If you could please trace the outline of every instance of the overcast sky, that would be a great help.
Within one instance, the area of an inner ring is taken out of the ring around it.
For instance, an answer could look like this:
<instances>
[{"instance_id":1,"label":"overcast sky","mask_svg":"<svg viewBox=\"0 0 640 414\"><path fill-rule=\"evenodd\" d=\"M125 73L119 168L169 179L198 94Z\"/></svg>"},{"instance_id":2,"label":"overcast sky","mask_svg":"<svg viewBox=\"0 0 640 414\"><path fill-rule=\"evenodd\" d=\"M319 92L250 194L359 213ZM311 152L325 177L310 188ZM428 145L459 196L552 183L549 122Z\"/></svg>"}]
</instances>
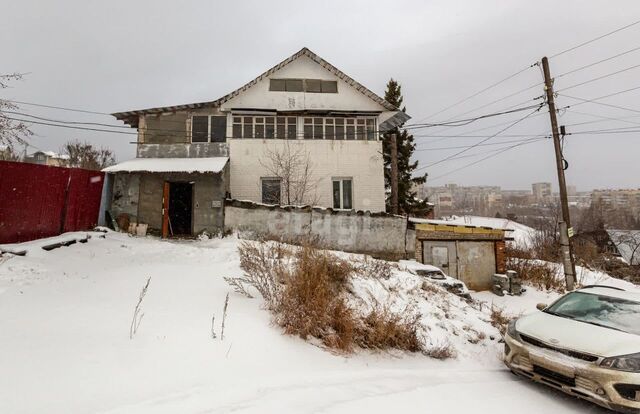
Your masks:
<instances>
[{"instance_id":1,"label":"overcast sky","mask_svg":"<svg viewBox=\"0 0 640 414\"><path fill-rule=\"evenodd\" d=\"M119 111L217 99L306 46L381 96L390 76L401 82L411 123L422 121L436 122L500 111L517 104L530 105L543 93L541 85L467 114L462 114L543 81L536 66L476 97L437 115L433 114L538 61L544 54L549 56L640 19L640 1L548 1L344 1L242 1L224 2L202 1L0 1L0 37L2 41L0 73L28 72L24 80L1 92L2 98L109 113ZM528 189L533 181L556 181L552 141L542 140L523 145L468 167L462 168L528 137L550 132L548 114L535 114L484 143L505 143L493 146L480 146L426 169L434 186L452 182L468 185L499 185L506 189ZM578 134L566 137L567 179L580 190L608 187L640 187L640 133L614 134ZM453 128L428 128L414 131L419 151L415 153L422 167L454 155L462 149L441 149L475 144L528 114L521 112ZM613 118L606 121L566 127L568 132L640 127L640 89L599 101L629 109L586 103L561 112L560 123L567 125ZM640 46L640 24L550 60L554 76ZM134 136L91 132L34 125L33 148L58 151L66 140L77 139L113 148L119 161L134 157ZM589 99L640 86L640 67L565 91L568 96ZM557 90L640 64L640 49L629 54L556 79ZM117 123L114 118L20 105L23 113L74 121ZM583 102L560 95L557 101L559 108Z\"/></svg>"}]
</instances>

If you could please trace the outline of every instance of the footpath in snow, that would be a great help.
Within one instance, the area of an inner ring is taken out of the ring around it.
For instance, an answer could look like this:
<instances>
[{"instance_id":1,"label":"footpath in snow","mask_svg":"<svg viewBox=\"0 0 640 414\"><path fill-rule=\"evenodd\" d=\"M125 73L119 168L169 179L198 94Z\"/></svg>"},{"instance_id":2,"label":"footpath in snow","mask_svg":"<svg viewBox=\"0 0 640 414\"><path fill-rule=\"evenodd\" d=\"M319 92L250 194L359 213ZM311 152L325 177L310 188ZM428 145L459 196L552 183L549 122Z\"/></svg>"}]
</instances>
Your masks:
<instances>
[{"instance_id":1,"label":"footpath in snow","mask_svg":"<svg viewBox=\"0 0 640 414\"><path fill-rule=\"evenodd\" d=\"M136 238L110 231L103 239L95 232L89 241L47 251L40 249L41 241L21 245L27 250L26 256L0 256L0 413L367 413L409 412L486 413L602 413L606 411L522 380L507 372L499 358L503 345L487 337L475 345L467 341L465 325L490 333L492 329L478 311L454 300L451 304L414 302L425 315L425 324L432 325L425 335L433 341L449 339L459 351L455 359L439 361L418 354L361 352L348 356L335 354L297 338L283 335L280 329L271 325L269 313L261 308L261 298L250 299L234 293L222 277L241 275L236 237L203 241L166 242L153 238ZM409 293L417 287L415 276L402 272L385 283L385 290L367 280L356 281L356 289L370 291L379 301L398 291L393 300L415 301ZM508 313L533 312L537 302L551 300L553 296L530 290L522 298L498 297L483 292L473 296L505 307ZM148 277L152 279L141 307L144 315L135 339L129 340L129 327L137 298ZM220 337L222 311L226 295L230 295L223 341ZM441 319L437 312L450 305L456 317ZM211 320L215 315L216 340L211 337Z\"/></svg>"}]
</instances>

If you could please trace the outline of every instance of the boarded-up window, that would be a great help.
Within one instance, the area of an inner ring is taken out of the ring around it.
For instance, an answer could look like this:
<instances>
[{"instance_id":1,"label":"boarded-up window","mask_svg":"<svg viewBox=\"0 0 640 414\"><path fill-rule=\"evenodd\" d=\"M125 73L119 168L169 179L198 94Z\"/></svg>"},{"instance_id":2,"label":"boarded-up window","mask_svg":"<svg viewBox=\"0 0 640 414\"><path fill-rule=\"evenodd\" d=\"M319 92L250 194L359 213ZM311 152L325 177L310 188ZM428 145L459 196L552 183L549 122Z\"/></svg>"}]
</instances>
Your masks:
<instances>
[{"instance_id":1,"label":"boarded-up window","mask_svg":"<svg viewBox=\"0 0 640 414\"><path fill-rule=\"evenodd\" d=\"M304 90L303 87L303 80L301 79L287 79L285 80L286 84L286 91L295 92L301 92Z\"/></svg>"},{"instance_id":2,"label":"boarded-up window","mask_svg":"<svg viewBox=\"0 0 640 414\"><path fill-rule=\"evenodd\" d=\"M261 178L262 196L262 203L269 204L280 204L281 200L281 178Z\"/></svg>"},{"instance_id":3,"label":"boarded-up window","mask_svg":"<svg viewBox=\"0 0 640 414\"><path fill-rule=\"evenodd\" d=\"M305 80L306 86L306 92L317 93L318 93L322 92L321 87L321 80L311 79L307 79Z\"/></svg>"},{"instance_id":4,"label":"boarded-up window","mask_svg":"<svg viewBox=\"0 0 640 414\"><path fill-rule=\"evenodd\" d=\"M337 81L327 81L323 80L322 82L321 80L321 92L324 93L337 93Z\"/></svg>"},{"instance_id":5,"label":"boarded-up window","mask_svg":"<svg viewBox=\"0 0 640 414\"><path fill-rule=\"evenodd\" d=\"M283 79L270 79L270 86L269 90L272 91L285 91L285 80Z\"/></svg>"},{"instance_id":6,"label":"boarded-up window","mask_svg":"<svg viewBox=\"0 0 640 414\"><path fill-rule=\"evenodd\" d=\"M208 142L208 116L192 116L192 142Z\"/></svg>"},{"instance_id":7,"label":"boarded-up window","mask_svg":"<svg viewBox=\"0 0 640 414\"><path fill-rule=\"evenodd\" d=\"M227 117L226 116L211 116L211 142L226 142Z\"/></svg>"}]
</instances>

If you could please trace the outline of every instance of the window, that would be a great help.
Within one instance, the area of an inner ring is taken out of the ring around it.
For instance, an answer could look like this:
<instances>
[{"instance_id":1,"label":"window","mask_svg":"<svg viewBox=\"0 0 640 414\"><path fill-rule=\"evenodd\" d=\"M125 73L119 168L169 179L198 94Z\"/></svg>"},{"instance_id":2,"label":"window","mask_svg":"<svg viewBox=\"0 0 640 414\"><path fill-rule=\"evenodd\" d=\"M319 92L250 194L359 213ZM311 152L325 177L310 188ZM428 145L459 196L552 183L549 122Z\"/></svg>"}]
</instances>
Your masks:
<instances>
[{"instance_id":1,"label":"window","mask_svg":"<svg viewBox=\"0 0 640 414\"><path fill-rule=\"evenodd\" d=\"M302 79L286 79L285 82L286 87L286 91L297 92L304 92L303 81Z\"/></svg>"},{"instance_id":2,"label":"window","mask_svg":"<svg viewBox=\"0 0 640 414\"><path fill-rule=\"evenodd\" d=\"M305 91L307 92L316 93L320 93L322 92L321 87L321 80L308 79L306 80L305 81L305 87L306 85Z\"/></svg>"},{"instance_id":3,"label":"window","mask_svg":"<svg viewBox=\"0 0 640 414\"><path fill-rule=\"evenodd\" d=\"M305 118L304 121L304 139L312 139L313 137L313 119L311 118Z\"/></svg>"},{"instance_id":4,"label":"window","mask_svg":"<svg viewBox=\"0 0 640 414\"><path fill-rule=\"evenodd\" d=\"M262 203L269 204L280 204L281 196L281 178L261 178L262 196Z\"/></svg>"},{"instance_id":5,"label":"window","mask_svg":"<svg viewBox=\"0 0 640 414\"><path fill-rule=\"evenodd\" d=\"M193 116L192 121L192 142L208 142L208 134L209 116Z\"/></svg>"},{"instance_id":6,"label":"window","mask_svg":"<svg viewBox=\"0 0 640 414\"><path fill-rule=\"evenodd\" d=\"M286 91L285 84L285 80L283 79L270 79L270 86L269 90L272 91Z\"/></svg>"},{"instance_id":7,"label":"window","mask_svg":"<svg viewBox=\"0 0 640 414\"><path fill-rule=\"evenodd\" d=\"M227 118L226 116L193 116L191 124L192 142L225 142L226 138ZM235 135L235 129L234 131L234 137Z\"/></svg>"},{"instance_id":8,"label":"window","mask_svg":"<svg viewBox=\"0 0 640 414\"><path fill-rule=\"evenodd\" d=\"M269 90L274 91L283 92L281 91L296 92L319 93L337 93L337 81L330 80L310 79L270 79Z\"/></svg>"},{"instance_id":9,"label":"window","mask_svg":"<svg viewBox=\"0 0 640 414\"><path fill-rule=\"evenodd\" d=\"M333 190L333 209L353 209L352 196L352 178L335 178L332 180Z\"/></svg>"},{"instance_id":10,"label":"window","mask_svg":"<svg viewBox=\"0 0 640 414\"><path fill-rule=\"evenodd\" d=\"M211 116L211 142L226 142L227 117L225 116Z\"/></svg>"},{"instance_id":11,"label":"window","mask_svg":"<svg viewBox=\"0 0 640 414\"><path fill-rule=\"evenodd\" d=\"M242 116L244 117L233 116L233 138L280 139L297 139L297 117L291 117L259 116L258 117Z\"/></svg>"},{"instance_id":12,"label":"window","mask_svg":"<svg viewBox=\"0 0 640 414\"><path fill-rule=\"evenodd\" d=\"M337 87L337 81L327 81L323 80L322 82L321 80L321 89L322 93L336 93L338 92Z\"/></svg>"}]
</instances>

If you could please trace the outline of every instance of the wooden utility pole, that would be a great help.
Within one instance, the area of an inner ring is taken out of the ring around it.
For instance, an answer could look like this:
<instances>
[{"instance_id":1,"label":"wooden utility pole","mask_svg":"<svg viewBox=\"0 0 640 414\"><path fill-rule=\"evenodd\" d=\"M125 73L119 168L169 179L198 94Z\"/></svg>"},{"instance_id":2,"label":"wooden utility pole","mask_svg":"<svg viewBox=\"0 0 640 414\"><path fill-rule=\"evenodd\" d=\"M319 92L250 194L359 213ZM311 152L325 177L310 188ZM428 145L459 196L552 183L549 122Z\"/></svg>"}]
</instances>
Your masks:
<instances>
[{"instance_id":1,"label":"wooden utility pole","mask_svg":"<svg viewBox=\"0 0 640 414\"><path fill-rule=\"evenodd\" d=\"M399 214L398 209L398 165L397 142L397 138L395 133L391 135L391 178L390 176L391 184L391 214Z\"/></svg>"},{"instance_id":2,"label":"wooden utility pole","mask_svg":"<svg viewBox=\"0 0 640 414\"><path fill-rule=\"evenodd\" d=\"M562 220L560 223L560 238L566 284L567 290L573 290L575 286L575 266L573 258L571 242L571 237L573 230L570 223L570 217L564 170L565 170L565 164L561 149L560 139L558 129L553 87L553 79L551 78L548 60L546 56L541 59L545 81L545 88L551 123L555 153L561 206L562 210Z\"/></svg>"}]
</instances>

